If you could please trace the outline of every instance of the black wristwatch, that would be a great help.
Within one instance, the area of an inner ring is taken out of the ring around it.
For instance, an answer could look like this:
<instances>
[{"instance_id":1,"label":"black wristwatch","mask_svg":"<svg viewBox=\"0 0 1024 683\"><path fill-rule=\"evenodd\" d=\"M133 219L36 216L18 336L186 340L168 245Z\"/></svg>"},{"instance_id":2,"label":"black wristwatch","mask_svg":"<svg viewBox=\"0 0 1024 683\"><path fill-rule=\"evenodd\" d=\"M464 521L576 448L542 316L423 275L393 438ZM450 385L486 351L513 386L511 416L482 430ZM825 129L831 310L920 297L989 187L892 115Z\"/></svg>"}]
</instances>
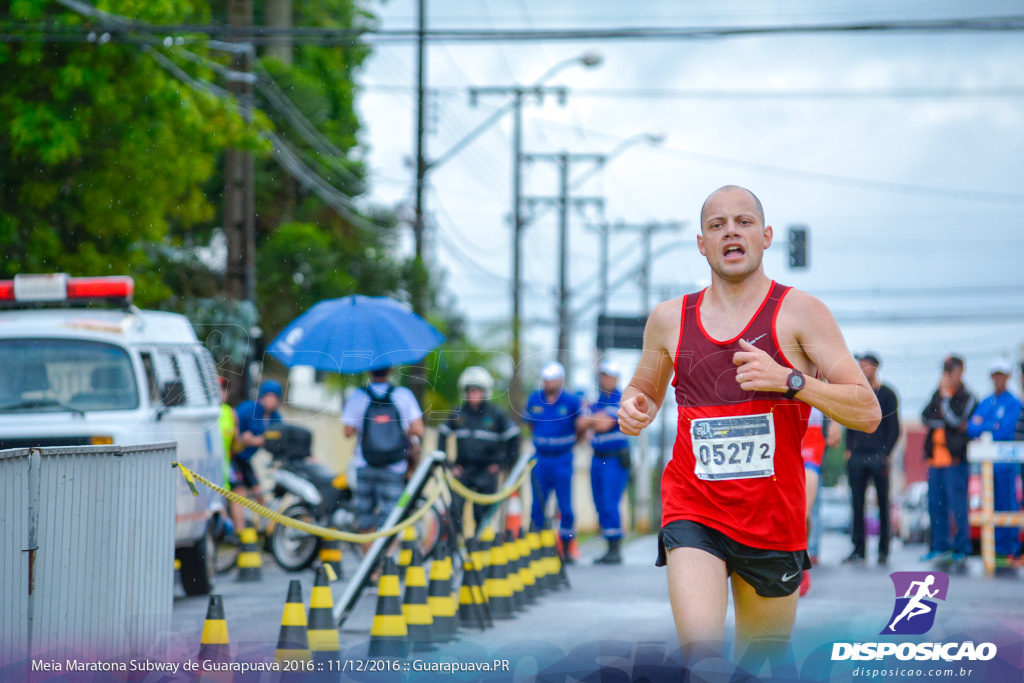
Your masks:
<instances>
[{"instance_id":1,"label":"black wristwatch","mask_svg":"<svg viewBox=\"0 0 1024 683\"><path fill-rule=\"evenodd\" d=\"M801 390L805 387L806 383L804 375L798 369L793 369L786 381L788 389L784 395L786 399L791 399Z\"/></svg>"}]
</instances>

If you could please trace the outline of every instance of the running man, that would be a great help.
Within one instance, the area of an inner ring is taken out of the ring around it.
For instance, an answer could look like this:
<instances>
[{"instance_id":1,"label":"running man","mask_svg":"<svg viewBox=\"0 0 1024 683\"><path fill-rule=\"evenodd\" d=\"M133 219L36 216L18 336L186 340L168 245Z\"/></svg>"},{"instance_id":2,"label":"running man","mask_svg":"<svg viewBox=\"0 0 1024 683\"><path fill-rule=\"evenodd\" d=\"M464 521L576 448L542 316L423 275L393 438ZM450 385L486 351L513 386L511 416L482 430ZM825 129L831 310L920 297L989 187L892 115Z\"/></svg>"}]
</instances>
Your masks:
<instances>
[{"instance_id":1,"label":"running man","mask_svg":"<svg viewBox=\"0 0 1024 683\"><path fill-rule=\"evenodd\" d=\"M919 581L911 582L906 593L903 598L911 598L902 612L893 621L887 629L893 632L896 625L905 615L908 621L913 617L931 612L932 608L921 602L924 597L933 597L940 591L937 587L933 593L928 590L935 580L934 575L929 574L924 581ZM916 595L911 595L917 586L917 591Z\"/></svg>"},{"instance_id":2,"label":"running man","mask_svg":"<svg viewBox=\"0 0 1024 683\"><path fill-rule=\"evenodd\" d=\"M711 194L702 208L698 247L712 269L711 285L705 290L659 304L648 318L641 361L624 395L618 421L624 434L635 435L654 421L670 382L676 391L679 428L672 458L662 477L663 513L657 565L667 565L670 600L681 644L705 643L721 649L731 576L738 652L754 641L786 643L793 628L802 571L811 568L806 551L805 478L800 446L812 405L842 425L871 433L881 420L880 406L828 309L819 299L769 280L762 267L763 252L772 244L773 230L766 224L760 201L747 189L727 185Z\"/></svg>"}]
</instances>

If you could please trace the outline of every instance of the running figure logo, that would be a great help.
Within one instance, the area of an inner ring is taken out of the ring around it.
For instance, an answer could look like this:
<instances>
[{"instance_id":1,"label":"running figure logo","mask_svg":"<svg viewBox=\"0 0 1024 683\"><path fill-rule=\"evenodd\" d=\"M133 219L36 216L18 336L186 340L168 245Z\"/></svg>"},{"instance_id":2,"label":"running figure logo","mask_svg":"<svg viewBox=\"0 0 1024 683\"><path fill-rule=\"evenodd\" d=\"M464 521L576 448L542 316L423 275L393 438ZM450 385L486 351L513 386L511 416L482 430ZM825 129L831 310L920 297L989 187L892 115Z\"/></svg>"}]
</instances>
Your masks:
<instances>
[{"instance_id":1,"label":"running figure logo","mask_svg":"<svg viewBox=\"0 0 1024 683\"><path fill-rule=\"evenodd\" d=\"M894 584L896 595L895 605L888 624L881 634L920 635L930 630L934 623L937 605L932 599L945 600L949 584L949 577L943 572L895 572L889 575Z\"/></svg>"}]
</instances>

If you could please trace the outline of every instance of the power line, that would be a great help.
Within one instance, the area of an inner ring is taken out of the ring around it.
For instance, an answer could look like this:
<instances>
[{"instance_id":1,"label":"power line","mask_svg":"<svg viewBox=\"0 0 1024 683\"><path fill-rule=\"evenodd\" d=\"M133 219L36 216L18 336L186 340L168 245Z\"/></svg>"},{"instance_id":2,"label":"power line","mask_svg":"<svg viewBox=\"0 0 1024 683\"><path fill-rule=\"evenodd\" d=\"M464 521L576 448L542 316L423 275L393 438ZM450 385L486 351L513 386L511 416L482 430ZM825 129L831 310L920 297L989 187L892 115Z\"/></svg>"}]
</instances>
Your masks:
<instances>
[{"instance_id":1,"label":"power line","mask_svg":"<svg viewBox=\"0 0 1024 683\"><path fill-rule=\"evenodd\" d=\"M875 88L853 89L701 89L629 88L573 88L573 96L608 99L695 99L755 99L800 100L904 99L1016 98L1024 97L1024 87L1014 84L1001 87L997 86L970 88ZM367 91L390 92L406 94L407 87L388 83L367 83L360 87ZM433 94L465 99L465 89L455 86L436 86L430 89Z\"/></svg>"},{"instance_id":2,"label":"power line","mask_svg":"<svg viewBox=\"0 0 1024 683\"><path fill-rule=\"evenodd\" d=\"M876 180L818 172L734 159L680 149L664 145L652 147L652 153L659 153L689 160L730 167L745 168L780 176L786 176L821 183L881 191L930 196L951 199L961 199L973 201L993 201L1011 203L1024 203L1024 194L932 186ZM536 121L542 121L547 125L576 131L578 127L551 120L534 117ZM584 128L587 133L599 135L612 139L623 140L623 137Z\"/></svg>"},{"instance_id":3,"label":"power line","mask_svg":"<svg viewBox=\"0 0 1024 683\"><path fill-rule=\"evenodd\" d=\"M926 20L852 22L848 23L759 26L684 27L634 27L591 29L434 29L423 31L423 38L429 42L521 42L599 40L653 40L668 41L767 35L906 32L917 33L981 32L996 33L1024 31L1024 14L1011 16ZM155 34L191 34L230 38L243 37L253 44L262 45L288 38L297 44L339 45L362 43L406 43L418 41L420 33L415 29L382 29L371 26L348 28L303 27L281 28L193 24L155 24L117 17L117 30L143 31ZM64 39L77 35L84 37L85 32L70 30L67 26L50 23L36 24L14 24L8 28L36 40L46 40L54 36ZM77 0L58 0L64 5L85 16L111 23L116 17ZM7 33L4 38L17 40L18 34Z\"/></svg>"}]
</instances>

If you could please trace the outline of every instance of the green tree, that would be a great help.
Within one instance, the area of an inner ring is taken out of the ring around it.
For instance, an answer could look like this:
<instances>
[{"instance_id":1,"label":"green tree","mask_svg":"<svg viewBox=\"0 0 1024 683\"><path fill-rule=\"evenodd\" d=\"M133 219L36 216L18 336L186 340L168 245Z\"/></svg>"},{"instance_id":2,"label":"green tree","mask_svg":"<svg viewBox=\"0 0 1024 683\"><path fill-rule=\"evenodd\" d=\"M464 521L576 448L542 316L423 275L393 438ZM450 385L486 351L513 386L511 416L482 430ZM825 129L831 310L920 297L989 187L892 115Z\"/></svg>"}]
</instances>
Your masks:
<instances>
[{"instance_id":1,"label":"green tree","mask_svg":"<svg viewBox=\"0 0 1024 683\"><path fill-rule=\"evenodd\" d=\"M137 281L137 298L142 305L157 302L171 294L146 245L159 244L173 228L180 230L211 220L217 211L201 187L215 172L220 151L229 145L256 146L257 141L230 104L189 89L164 70L135 44L97 41L93 42L17 42L0 44L0 118L6 122L0 133L0 247L4 254L0 274L64 271L75 274L133 273ZM108 1L104 8L154 22L203 22L209 17L206 3L196 0ZM13 0L8 17L10 22L46 22L71 29L82 29L85 20L46 0Z\"/></svg>"}]
</instances>

